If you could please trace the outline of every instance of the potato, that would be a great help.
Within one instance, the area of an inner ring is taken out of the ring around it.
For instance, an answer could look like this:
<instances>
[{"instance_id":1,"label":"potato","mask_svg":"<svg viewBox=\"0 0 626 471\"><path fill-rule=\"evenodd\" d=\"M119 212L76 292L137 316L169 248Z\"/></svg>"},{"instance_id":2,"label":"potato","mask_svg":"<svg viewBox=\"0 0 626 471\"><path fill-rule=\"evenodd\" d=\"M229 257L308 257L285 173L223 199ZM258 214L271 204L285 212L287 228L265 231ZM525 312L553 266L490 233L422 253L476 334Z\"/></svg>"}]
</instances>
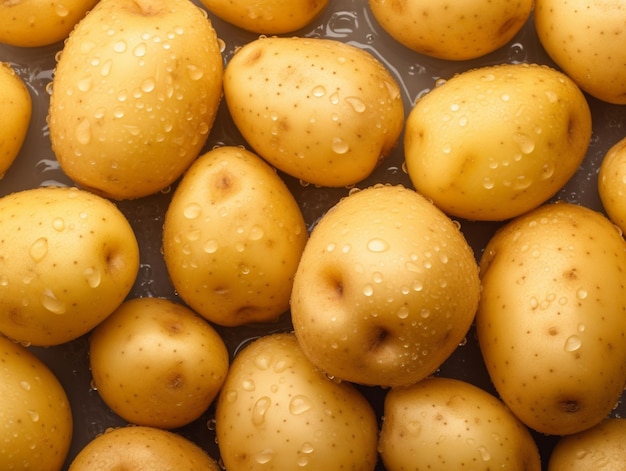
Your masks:
<instances>
[{"instance_id":1,"label":"potato","mask_svg":"<svg viewBox=\"0 0 626 471\"><path fill-rule=\"evenodd\" d=\"M216 433L221 456L227 471L284 470L307 469L331 471L348 470L373 471L377 460L377 422L372 406L352 384L333 382L310 363L303 354L293 334L268 334L242 349L234 359L216 405Z\"/></svg>"},{"instance_id":2,"label":"potato","mask_svg":"<svg viewBox=\"0 0 626 471\"><path fill-rule=\"evenodd\" d=\"M236 26L260 34L282 34L295 31L307 25L320 13L325 9L330 0L239 0L235 2L231 0L200 0L201 4L205 6L211 13Z\"/></svg>"},{"instance_id":3,"label":"potato","mask_svg":"<svg viewBox=\"0 0 626 471\"><path fill-rule=\"evenodd\" d=\"M72 413L66 393L61 384L51 370L30 351L0 335L0 395L2 402L0 409L0 470L16 470L35 469L39 471L61 471L70 447L73 430Z\"/></svg>"},{"instance_id":4,"label":"potato","mask_svg":"<svg viewBox=\"0 0 626 471\"><path fill-rule=\"evenodd\" d=\"M68 471L111 471L127 469L135 471L220 471L220 468L215 461L198 446L190 440L172 432L151 427L141 426L127 426L108 430L103 434L97 436L80 451L71 464Z\"/></svg>"},{"instance_id":5,"label":"potato","mask_svg":"<svg viewBox=\"0 0 626 471\"><path fill-rule=\"evenodd\" d=\"M0 107L3 111L0 115L0 180L15 160L21 149L27 134L32 114L32 100L29 92L25 84L9 63L0 62Z\"/></svg>"},{"instance_id":6,"label":"potato","mask_svg":"<svg viewBox=\"0 0 626 471\"><path fill-rule=\"evenodd\" d=\"M584 207L567 203L552 203L543 206L515 219L498 231L488 243L480 261L482 292L476 319L478 341L490 376L501 398L525 424L541 433L563 435L579 432L598 424L615 407L626 383L626 292L624 288L624 274L626 270L626 244L613 224L602 214Z\"/></svg>"},{"instance_id":7,"label":"potato","mask_svg":"<svg viewBox=\"0 0 626 471\"><path fill-rule=\"evenodd\" d=\"M591 113L584 95L567 76L549 67L532 64L503 64L464 71L431 91L417 102L407 118L404 142L407 170L414 186L448 214L471 220L505 220L519 215L536 207L557 193L574 174L586 154L591 135Z\"/></svg>"},{"instance_id":8,"label":"potato","mask_svg":"<svg viewBox=\"0 0 626 471\"><path fill-rule=\"evenodd\" d=\"M622 471L626 462L626 442L624 438L626 434L626 418L607 418L606 420L588 430L564 437L559 440L553 450L548 463L548 471L584 471L601 469L605 471Z\"/></svg>"},{"instance_id":9,"label":"potato","mask_svg":"<svg viewBox=\"0 0 626 471\"><path fill-rule=\"evenodd\" d=\"M258 39L246 44L232 57L225 70L224 81L224 97L235 124L245 139L256 152L274 166L292 176L317 185L335 187L354 184L369 176L381 159L388 155L396 144L404 123L404 110L398 83L386 68L368 52L337 40L299 37L285 38L272 37Z\"/></svg>"},{"instance_id":10,"label":"potato","mask_svg":"<svg viewBox=\"0 0 626 471\"><path fill-rule=\"evenodd\" d=\"M490 0L477 0L457 2L432 2L428 0L408 0L402 1L370 0L369 4L375 18L385 31L403 45L419 53L446 60L467 60L481 57L503 46L516 35L529 18L533 4L533 0L502 0L494 2Z\"/></svg>"},{"instance_id":11,"label":"potato","mask_svg":"<svg viewBox=\"0 0 626 471\"><path fill-rule=\"evenodd\" d=\"M37 0L12 0L0 2L0 42L21 47L36 47L49 45L64 40L79 21L86 15L89 10L95 6L98 0L55 0L51 1Z\"/></svg>"},{"instance_id":12,"label":"potato","mask_svg":"<svg viewBox=\"0 0 626 471\"><path fill-rule=\"evenodd\" d=\"M215 31L201 10L189 0L101 0L69 36L55 70L48 118L52 148L63 171L80 186L114 199L132 199L155 193L167 187L177 179L198 155L205 143L214 121L222 92L223 61Z\"/></svg>"},{"instance_id":13,"label":"potato","mask_svg":"<svg viewBox=\"0 0 626 471\"><path fill-rule=\"evenodd\" d=\"M542 46L557 65L585 91L596 98L614 104L626 104L626 48L618 46L626 41L626 4L620 1L608 0L572 0L565 2L558 0L536 0L534 19L536 32Z\"/></svg>"},{"instance_id":14,"label":"potato","mask_svg":"<svg viewBox=\"0 0 626 471\"><path fill-rule=\"evenodd\" d=\"M300 208L287 187L275 171L258 156L239 147L223 146L208 152L199 158L184 176L173 196L165 216L163 231L163 252L169 276L180 297L200 315L214 323L227 326L273 321L288 310L293 278L308 236L307 230Z\"/></svg>"},{"instance_id":15,"label":"potato","mask_svg":"<svg viewBox=\"0 0 626 471\"><path fill-rule=\"evenodd\" d=\"M483 470L502 469L524 471L541 471L541 463L538 449L528 429L495 397L474 385L460 380L442 377L430 377L414 385L404 388L393 388L385 396L383 416L379 445L381 457L387 471L434 469L458 470L462 469Z\"/></svg>"},{"instance_id":16,"label":"potato","mask_svg":"<svg viewBox=\"0 0 626 471\"><path fill-rule=\"evenodd\" d=\"M110 316L95 328L90 338L89 349L90 366L95 386L105 403L117 414L127 421L136 424L169 429L183 426L200 417L214 400L226 376L229 362L229 354L221 337L207 322L185 306L166 299L154 298L135 298L125 302Z\"/></svg>"},{"instance_id":17,"label":"potato","mask_svg":"<svg viewBox=\"0 0 626 471\"><path fill-rule=\"evenodd\" d=\"M123 301L132 287L139 269L139 249L132 227L117 207L108 200L76 188L42 187L18 192L0 198L0 332L13 339L27 344L46 346L64 343L85 334L113 312Z\"/></svg>"},{"instance_id":18,"label":"potato","mask_svg":"<svg viewBox=\"0 0 626 471\"><path fill-rule=\"evenodd\" d=\"M331 376L365 385L396 386L413 384L435 371L456 348L469 329L474 317L480 290L477 264L472 250L455 223L423 197L414 191L400 186L377 185L353 193L338 203L317 223L305 248L295 278L291 301L291 311L294 330L302 349L312 362Z\"/></svg>"},{"instance_id":19,"label":"potato","mask_svg":"<svg viewBox=\"0 0 626 471\"><path fill-rule=\"evenodd\" d=\"M598 180L598 191L603 206L609 218L624 232L626 231L626 135L611 147L605 155L599 167Z\"/></svg>"}]
</instances>

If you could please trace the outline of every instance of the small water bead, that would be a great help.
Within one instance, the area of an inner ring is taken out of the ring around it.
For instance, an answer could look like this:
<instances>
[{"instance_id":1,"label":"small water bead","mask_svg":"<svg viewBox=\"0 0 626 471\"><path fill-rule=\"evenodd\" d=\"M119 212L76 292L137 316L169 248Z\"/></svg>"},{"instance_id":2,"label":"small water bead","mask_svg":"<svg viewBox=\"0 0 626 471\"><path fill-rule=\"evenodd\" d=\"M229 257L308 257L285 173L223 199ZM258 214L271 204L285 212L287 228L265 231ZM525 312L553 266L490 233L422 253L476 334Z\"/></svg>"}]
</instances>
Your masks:
<instances>
[{"instance_id":1,"label":"small water bead","mask_svg":"<svg viewBox=\"0 0 626 471\"><path fill-rule=\"evenodd\" d=\"M338 92L333 92L329 97L329 101L333 104L337 105L340 101L339 94Z\"/></svg>"},{"instance_id":2,"label":"small water bead","mask_svg":"<svg viewBox=\"0 0 626 471\"><path fill-rule=\"evenodd\" d=\"M482 446L481 446L477 448L479 452L483 461L488 461L492 458L491 457L490 453L486 447Z\"/></svg>"},{"instance_id":3,"label":"small water bead","mask_svg":"<svg viewBox=\"0 0 626 471\"><path fill-rule=\"evenodd\" d=\"M349 143L345 141L341 138L340 137L336 137L331 140L333 141L332 142L331 147L334 152L338 154L343 154L347 153L350 149Z\"/></svg>"},{"instance_id":4,"label":"small water bead","mask_svg":"<svg viewBox=\"0 0 626 471\"><path fill-rule=\"evenodd\" d=\"M87 281L88 285L92 288L97 288L101 284L102 278L100 270L93 267L88 267L83 273Z\"/></svg>"},{"instance_id":5,"label":"small water bead","mask_svg":"<svg viewBox=\"0 0 626 471\"><path fill-rule=\"evenodd\" d=\"M256 387L255 382L251 379L245 379L244 381L243 379L241 386L243 390L250 392L255 391Z\"/></svg>"},{"instance_id":6,"label":"small water bead","mask_svg":"<svg viewBox=\"0 0 626 471\"><path fill-rule=\"evenodd\" d=\"M513 133L513 139L520 148L521 152L525 154L529 154L533 152L535 148L535 141L529 136L525 134L521 133Z\"/></svg>"},{"instance_id":7,"label":"small water bead","mask_svg":"<svg viewBox=\"0 0 626 471\"><path fill-rule=\"evenodd\" d=\"M118 41L113 44L113 48L114 52L118 53L122 53L126 51L127 47L127 45L125 41L121 40L119 41Z\"/></svg>"},{"instance_id":8,"label":"small water bead","mask_svg":"<svg viewBox=\"0 0 626 471\"><path fill-rule=\"evenodd\" d=\"M87 119L82 119L76 127L74 131L76 139L77 139L78 143L84 145L88 145L91 141L92 136L91 129L91 122Z\"/></svg>"},{"instance_id":9,"label":"small water bead","mask_svg":"<svg viewBox=\"0 0 626 471\"><path fill-rule=\"evenodd\" d=\"M366 284L363 289L363 294L368 297L372 296L374 292L374 289L372 285L370 284Z\"/></svg>"},{"instance_id":10,"label":"small water bead","mask_svg":"<svg viewBox=\"0 0 626 471\"><path fill-rule=\"evenodd\" d=\"M194 202L187 204L183 210L183 215L188 219L194 219L198 217L201 213L202 211L202 207L197 203L192 203Z\"/></svg>"},{"instance_id":11,"label":"small water bead","mask_svg":"<svg viewBox=\"0 0 626 471\"><path fill-rule=\"evenodd\" d=\"M54 314L61 315L66 312L66 306L64 302L58 299L54 293L49 289L45 289L41 296L40 301L43 307L49 311Z\"/></svg>"},{"instance_id":12,"label":"small water bead","mask_svg":"<svg viewBox=\"0 0 626 471\"><path fill-rule=\"evenodd\" d=\"M255 460L260 464L266 464L270 462L274 456L275 455L275 451L271 449L265 449L255 455Z\"/></svg>"},{"instance_id":13,"label":"small water bead","mask_svg":"<svg viewBox=\"0 0 626 471\"><path fill-rule=\"evenodd\" d=\"M313 404L310 399L306 396L302 395L295 395L290 401L289 406L289 410L291 414L295 415L299 415L308 411L313 408Z\"/></svg>"},{"instance_id":14,"label":"small water bead","mask_svg":"<svg viewBox=\"0 0 626 471\"><path fill-rule=\"evenodd\" d=\"M199 80L203 77L204 73L204 71L199 67L195 65L187 65L187 73L190 79L195 81Z\"/></svg>"},{"instance_id":15,"label":"small water bead","mask_svg":"<svg viewBox=\"0 0 626 471\"><path fill-rule=\"evenodd\" d=\"M29 409L27 412L33 422L37 423L40 419L40 415L39 412L35 411L36 410Z\"/></svg>"},{"instance_id":16,"label":"small water bead","mask_svg":"<svg viewBox=\"0 0 626 471\"><path fill-rule=\"evenodd\" d=\"M253 407L252 414L252 421L254 425L259 426L263 424L265 420L265 416L271 405L271 400L268 396L263 396L256 401Z\"/></svg>"},{"instance_id":17,"label":"small water bead","mask_svg":"<svg viewBox=\"0 0 626 471\"><path fill-rule=\"evenodd\" d=\"M556 103L559 99L558 94L552 91L549 90L545 92L546 97L550 103Z\"/></svg>"},{"instance_id":18,"label":"small water bead","mask_svg":"<svg viewBox=\"0 0 626 471\"><path fill-rule=\"evenodd\" d=\"M154 79L152 78L148 78L143 81L142 82L140 87L142 91L147 93L151 92L155 89L156 83Z\"/></svg>"},{"instance_id":19,"label":"small water bead","mask_svg":"<svg viewBox=\"0 0 626 471\"><path fill-rule=\"evenodd\" d=\"M21 388L26 391L30 391L32 387L30 383L28 381L24 380L23 380L19 382Z\"/></svg>"},{"instance_id":20,"label":"small water bead","mask_svg":"<svg viewBox=\"0 0 626 471\"><path fill-rule=\"evenodd\" d=\"M381 253L387 251L390 247L388 242L380 238L374 238L369 240L367 244L367 248L370 252L377 253Z\"/></svg>"},{"instance_id":21,"label":"small water bead","mask_svg":"<svg viewBox=\"0 0 626 471\"><path fill-rule=\"evenodd\" d=\"M46 237L41 237L34 241L30 248L29 253L31 259L35 262L40 262L47 255L48 251L48 241Z\"/></svg>"},{"instance_id":22,"label":"small water bead","mask_svg":"<svg viewBox=\"0 0 626 471\"><path fill-rule=\"evenodd\" d=\"M581 348L582 344L582 342L579 336L577 335L570 335L566 340L564 344L564 350L567 352L573 352Z\"/></svg>"},{"instance_id":23,"label":"small water bead","mask_svg":"<svg viewBox=\"0 0 626 471\"><path fill-rule=\"evenodd\" d=\"M316 97L321 97L325 95L326 93L326 89L324 86L320 85L319 86L315 86L312 90L312 95Z\"/></svg>"},{"instance_id":24,"label":"small water bead","mask_svg":"<svg viewBox=\"0 0 626 471\"><path fill-rule=\"evenodd\" d=\"M582 289L577 290L576 295L576 296L579 300L583 300L587 298L588 296L588 292L584 289L580 288Z\"/></svg>"},{"instance_id":25,"label":"small water bead","mask_svg":"<svg viewBox=\"0 0 626 471\"><path fill-rule=\"evenodd\" d=\"M101 70L100 68L100 73L102 77L106 77L111 74L110 73L112 69L113 64L113 60L106 60L102 65Z\"/></svg>"},{"instance_id":26,"label":"small water bead","mask_svg":"<svg viewBox=\"0 0 626 471\"><path fill-rule=\"evenodd\" d=\"M83 92L87 92L91 89L92 83L92 78L91 76L87 76L80 79L77 84L78 89Z\"/></svg>"},{"instance_id":27,"label":"small water bead","mask_svg":"<svg viewBox=\"0 0 626 471\"><path fill-rule=\"evenodd\" d=\"M354 111L358 113L362 113L366 111L367 107L366 103L361 99L357 97L346 97L345 100L352 108Z\"/></svg>"}]
</instances>

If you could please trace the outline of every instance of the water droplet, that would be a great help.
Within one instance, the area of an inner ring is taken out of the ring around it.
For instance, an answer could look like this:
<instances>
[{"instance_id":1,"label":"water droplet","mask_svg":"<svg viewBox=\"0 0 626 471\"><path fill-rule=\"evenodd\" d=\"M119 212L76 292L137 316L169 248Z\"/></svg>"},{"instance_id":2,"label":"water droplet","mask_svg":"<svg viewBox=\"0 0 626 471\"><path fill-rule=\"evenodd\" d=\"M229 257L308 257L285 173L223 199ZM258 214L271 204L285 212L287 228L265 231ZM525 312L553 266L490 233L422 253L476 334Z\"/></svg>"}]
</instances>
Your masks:
<instances>
[{"instance_id":1,"label":"water droplet","mask_svg":"<svg viewBox=\"0 0 626 471\"><path fill-rule=\"evenodd\" d=\"M409 421L406 425L406 429L411 435L415 436L419 436L421 432L422 428L422 424L420 422L416 421Z\"/></svg>"},{"instance_id":2,"label":"water droplet","mask_svg":"<svg viewBox=\"0 0 626 471\"><path fill-rule=\"evenodd\" d=\"M252 414L252 421L254 425L259 426L263 424L265 420L265 415L269 409L271 405L271 401L269 397L263 396L256 401L253 407Z\"/></svg>"},{"instance_id":3,"label":"water droplet","mask_svg":"<svg viewBox=\"0 0 626 471\"><path fill-rule=\"evenodd\" d=\"M20 382L20 386L23 390L28 391L32 390L31 389L31 384L27 381L23 380L21 381Z\"/></svg>"},{"instance_id":4,"label":"water droplet","mask_svg":"<svg viewBox=\"0 0 626 471\"><path fill-rule=\"evenodd\" d=\"M91 127L89 119L84 119L79 122L75 129L75 136L77 140L80 144L85 145L89 144L91 140Z\"/></svg>"},{"instance_id":5,"label":"water droplet","mask_svg":"<svg viewBox=\"0 0 626 471\"><path fill-rule=\"evenodd\" d=\"M359 113L363 113L367 108L366 103L361 99L357 97L346 97L345 100L353 109L355 112Z\"/></svg>"},{"instance_id":6,"label":"water droplet","mask_svg":"<svg viewBox=\"0 0 626 471\"><path fill-rule=\"evenodd\" d=\"M197 203L190 203L185 206L185 207L183 211L184 216L188 219L194 219L198 217L201 213L202 211L202 207Z\"/></svg>"},{"instance_id":7,"label":"water droplet","mask_svg":"<svg viewBox=\"0 0 626 471\"><path fill-rule=\"evenodd\" d=\"M144 92L148 93L154 90L156 83L154 79L152 78L146 78L141 84L141 90Z\"/></svg>"},{"instance_id":8,"label":"water droplet","mask_svg":"<svg viewBox=\"0 0 626 471\"><path fill-rule=\"evenodd\" d=\"M481 446L477 448L479 452L483 461L489 461L491 458L491 456L489 452L486 447L482 446Z\"/></svg>"},{"instance_id":9,"label":"water droplet","mask_svg":"<svg viewBox=\"0 0 626 471\"><path fill-rule=\"evenodd\" d=\"M331 147L334 152L338 154L344 154L348 152L350 148L349 144L341 138L339 137L333 137Z\"/></svg>"},{"instance_id":10,"label":"water droplet","mask_svg":"<svg viewBox=\"0 0 626 471\"><path fill-rule=\"evenodd\" d=\"M251 240L258 240L262 239L264 235L264 229L258 226L253 226L250 230L248 237Z\"/></svg>"},{"instance_id":11,"label":"water droplet","mask_svg":"<svg viewBox=\"0 0 626 471\"><path fill-rule=\"evenodd\" d=\"M44 308L53 313L59 315L66 313L66 306L64 302L58 299L54 293L49 289L45 289L41 296L40 301Z\"/></svg>"},{"instance_id":12,"label":"water droplet","mask_svg":"<svg viewBox=\"0 0 626 471\"><path fill-rule=\"evenodd\" d=\"M576 291L576 296L579 300L583 300L587 298L588 294L588 292L584 289L580 289Z\"/></svg>"},{"instance_id":13,"label":"water droplet","mask_svg":"<svg viewBox=\"0 0 626 471\"><path fill-rule=\"evenodd\" d=\"M368 284L364 286L363 290L363 294L368 297L373 295L374 291L374 289L372 285L370 284Z\"/></svg>"},{"instance_id":14,"label":"water droplet","mask_svg":"<svg viewBox=\"0 0 626 471\"><path fill-rule=\"evenodd\" d=\"M261 370L266 370L269 368L270 362L270 358L267 357L263 355L258 355L254 360L254 362L255 366Z\"/></svg>"},{"instance_id":15,"label":"water droplet","mask_svg":"<svg viewBox=\"0 0 626 471\"><path fill-rule=\"evenodd\" d=\"M291 400L289 404L289 410L291 414L297 415L301 414L311 409L312 409L313 405L310 399L303 395L295 395Z\"/></svg>"},{"instance_id":16,"label":"water droplet","mask_svg":"<svg viewBox=\"0 0 626 471\"><path fill-rule=\"evenodd\" d=\"M99 270L93 267L88 267L84 272L88 285L92 288L97 288L101 283L102 278Z\"/></svg>"},{"instance_id":17,"label":"water droplet","mask_svg":"<svg viewBox=\"0 0 626 471\"><path fill-rule=\"evenodd\" d=\"M420 312L420 317L423 317L421 318L426 319L430 317L431 313L429 309L423 308L422 308Z\"/></svg>"},{"instance_id":18,"label":"water droplet","mask_svg":"<svg viewBox=\"0 0 626 471\"><path fill-rule=\"evenodd\" d=\"M40 414L36 411L34 410L29 410L27 411L30 417L33 422L38 422L40 418Z\"/></svg>"},{"instance_id":19,"label":"water droplet","mask_svg":"<svg viewBox=\"0 0 626 471\"><path fill-rule=\"evenodd\" d=\"M132 52L134 56L138 57L142 57L146 55L147 49L146 44L142 42L143 43L140 43L134 47Z\"/></svg>"},{"instance_id":20,"label":"water droplet","mask_svg":"<svg viewBox=\"0 0 626 471\"><path fill-rule=\"evenodd\" d=\"M187 68L187 72L190 79L195 81L200 80L203 76L204 72L203 71L200 67L193 65L188 65Z\"/></svg>"},{"instance_id":21,"label":"water droplet","mask_svg":"<svg viewBox=\"0 0 626 471\"><path fill-rule=\"evenodd\" d=\"M554 103L558 101L558 94L554 92L549 90L545 92L546 98L548 99L549 103Z\"/></svg>"},{"instance_id":22,"label":"water droplet","mask_svg":"<svg viewBox=\"0 0 626 471\"><path fill-rule=\"evenodd\" d=\"M100 71L101 75L104 77L108 76L110 73L112 68L113 62L112 60L106 60L108 61L104 62Z\"/></svg>"},{"instance_id":23,"label":"water droplet","mask_svg":"<svg viewBox=\"0 0 626 471\"><path fill-rule=\"evenodd\" d=\"M247 379L242 381L242 389L250 392L255 390L256 388L256 386L253 380L251 379Z\"/></svg>"},{"instance_id":24,"label":"water droplet","mask_svg":"<svg viewBox=\"0 0 626 471\"><path fill-rule=\"evenodd\" d=\"M335 92L330 95L329 99L332 104L338 104L339 102L340 101L338 92Z\"/></svg>"},{"instance_id":25,"label":"water droplet","mask_svg":"<svg viewBox=\"0 0 626 471\"><path fill-rule=\"evenodd\" d=\"M487 177L483 178L483 187L488 190L491 189L493 189L495 185L495 183L491 178Z\"/></svg>"},{"instance_id":26,"label":"water droplet","mask_svg":"<svg viewBox=\"0 0 626 471\"><path fill-rule=\"evenodd\" d=\"M564 346L564 350L568 352L572 352L577 350L581 347L582 343L580 337L576 335L572 335L566 339Z\"/></svg>"},{"instance_id":27,"label":"water droplet","mask_svg":"<svg viewBox=\"0 0 626 471\"><path fill-rule=\"evenodd\" d=\"M522 133L513 133L513 139L517 144L522 152L522 153L526 154L530 154L535 148L535 143L533 139L527 135Z\"/></svg>"},{"instance_id":28,"label":"water droplet","mask_svg":"<svg viewBox=\"0 0 626 471\"><path fill-rule=\"evenodd\" d=\"M42 237L35 240L31 246L29 252L30 256L34 262L40 262L47 255L48 251L48 241L46 237Z\"/></svg>"},{"instance_id":29,"label":"water droplet","mask_svg":"<svg viewBox=\"0 0 626 471\"><path fill-rule=\"evenodd\" d=\"M66 17L69 13L69 9L63 4L59 2L54 2L54 8L55 12L58 16L62 18Z\"/></svg>"},{"instance_id":30,"label":"water droplet","mask_svg":"<svg viewBox=\"0 0 626 471\"><path fill-rule=\"evenodd\" d=\"M378 238L373 238L368 241L367 245L367 249L371 252L375 253L379 253L387 251L390 247L388 242L382 239Z\"/></svg>"},{"instance_id":31,"label":"water droplet","mask_svg":"<svg viewBox=\"0 0 626 471\"><path fill-rule=\"evenodd\" d=\"M237 400L238 396L238 394L236 390L231 390L226 393L226 400L231 403L235 402Z\"/></svg>"},{"instance_id":32,"label":"water droplet","mask_svg":"<svg viewBox=\"0 0 626 471\"><path fill-rule=\"evenodd\" d=\"M406 319L409 315L409 310L407 306L403 306L398 310L397 315L399 319Z\"/></svg>"},{"instance_id":33,"label":"water droplet","mask_svg":"<svg viewBox=\"0 0 626 471\"><path fill-rule=\"evenodd\" d=\"M58 232L62 232L65 228L65 223L63 219L59 217L53 219L52 224L53 229L57 231Z\"/></svg>"},{"instance_id":34,"label":"water droplet","mask_svg":"<svg viewBox=\"0 0 626 471\"><path fill-rule=\"evenodd\" d=\"M91 89L92 83L92 77L90 76L86 76L88 77L84 77L78 81L77 86L79 90L83 92L87 92Z\"/></svg>"},{"instance_id":35,"label":"water droplet","mask_svg":"<svg viewBox=\"0 0 626 471\"><path fill-rule=\"evenodd\" d=\"M126 51L127 45L125 41L121 40L119 41L118 41L113 44L113 48L114 52L118 53L122 53Z\"/></svg>"},{"instance_id":36,"label":"water droplet","mask_svg":"<svg viewBox=\"0 0 626 471\"><path fill-rule=\"evenodd\" d=\"M275 451L271 449L265 449L255 455L255 460L260 464L266 464L270 462L274 456L275 455Z\"/></svg>"},{"instance_id":37,"label":"water droplet","mask_svg":"<svg viewBox=\"0 0 626 471\"><path fill-rule=\"evenodd\" d=\"M204 252L209 253L215 253L218 249L218 241L214 239L213 239L206 241L203 247Z\"/></svg>"}]
</instances>

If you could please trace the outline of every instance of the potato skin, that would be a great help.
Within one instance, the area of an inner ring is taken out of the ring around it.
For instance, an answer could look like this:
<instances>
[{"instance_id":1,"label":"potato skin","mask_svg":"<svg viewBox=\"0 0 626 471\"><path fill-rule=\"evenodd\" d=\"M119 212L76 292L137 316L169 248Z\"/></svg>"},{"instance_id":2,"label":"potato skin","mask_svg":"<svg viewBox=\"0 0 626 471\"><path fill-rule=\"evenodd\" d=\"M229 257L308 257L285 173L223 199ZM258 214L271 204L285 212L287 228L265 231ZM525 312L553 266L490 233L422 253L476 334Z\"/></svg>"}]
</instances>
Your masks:
<instances>
[{"instance_id":1,"label":"potato skin","mask_svg":"<svg viewBox=\"0 0 626 471\"><path fill-rule=\"evenodd\" d=\"M279 471L301 469L332 471L352 470L373 471L377 460L376 448L378 429L373 408L361 393L350 383L332 381L307 360L292 333L267 334L255 340L236 355L216 405L216 433L221 456L227 471Z\"/></svg>"},{"instance_id":2,"label":"potato skin","mask_svg":"<svg viewBox=\"0 0 626 471\"><path fill-rule=\"evenodd\" d=\"M61 384L52 371L31 352L21 345L13 342L0 334L0 395L2 402L0 409L0 470L35 469L42 471L61 471L70 447L73 431L72 413L67 395Z\"/></svg>"},{"instance_id":3,"label":"potato skin","mask_svg":"<svg viewBox=\"0 0 626 471\"><path fill-rule=\"evenodd\" d=\"M403 1L381 0L370 0L369 4L376 19L387 32L400 43L417 52L441 59L454 60L466 60L481 57L505 45L522 27L530 15L533 4L533 0L475 0L447 3L435 3L429 0L407 0Z\"/></svg>"},{"instance_id":4,"label":"potato skin","mask_svg":"<svg viewBox=\"0 0 626 471\"><path fill-rule=\"evenodd\" d=\"M547 471L585 471L599 469L606 471L622 471L626 462L626 418L608 418L599 424L587 430L561 438L557 443L550 457Z\"/></svg>"},{"instance_id":5,"label":"potato skin","mask_svg":"<svg viewBox=\"0 0 626 471\"><path fill-rule=\"evenodd\" d=\"M432 90L417 102L407 118L404 141L407 170L414 187L428 197L447 214L471 220L505 220L519 215L536 207L550 198L572 177L585 156L591 137L591 112L585 97L578 87L564 74L552 68L535 64L503 64L468 70L456 75Z\"/></svg>"},{"instance_id":6,"label":"potato skin","mask_svg":"<svg viewBox=\"0 0 626 471\"><path fill-rule=\"evenodd\" d=\"M0 198L0 332L18 341L39 346L57 345L74 339L88 332L114 311L123 301L132 288L139 269L139 247L132 228L123 214L112 202L86 191L75 188L43 187L17 192Z\"/></svg>"},{"instance_id":7,"label":"potato skin","mask_svg":"<svg viewBox=\"0 0 626 471\"><path fill-rule=\"evenodd\" d=\"M220 325L235 326L253 322L273 321L288 310L293 278L308 236L306 225L298 204L275 170L255 154L238 147L225 146L211 150L196 160L177 187L166 213L163 230L163 252L170 279L181 297L191 308L210 321Z\"/></svg>"},{"instance_id":8,"label":"potato skin","mask_svg":"<svg viewBox=\"0 0 626 471\"><path fill-rule=\"evenodd\" d=\"M626 232L626 136L612 146L605 155L600 165L598 176L598 191L603 206L609 218L621 229L623 233Z\"/></svg>"},{"instance_id":9,"label":"potato skin","mask_svg":"<svg viewBox=\"0 0 626 471\"><path fill-rule=\"evenodd\" d=\"M135 298L125 302L112 314L94 329L90 337L89 350L90 367L98 393L112 410L130 423L169 429L183 426L200 417L214 400L226 376L229 362L228 351L221 337L210 324L183 305L170 300L158 298Z\"/></svg>"},{"instance_id":10,"label":"potato skin","mask_svg":"<svg viewBox=\"0 0 626 471\"><path fill-rule=\"evenodd\" d=\"M399 85L387 69L368 52L337 40L295 37L266 37L247 43L232 57L225 70L224 81L224 97L237 128L253 149L273 166L296 178L322 186L337 187L354 184L367 177L396 144L404 123L404 110Z\"/></svg>"},{"instance_id":11,"label":"potato skin","mask_svg":"<svg viewBox=\"0 0 626 471\"><path fill-rule=\"evenodd\" d=\"M25 84L8 62L0 62L0 108L2 112L0 116L0 180L15 160L21 149L27 134L32 114L32 100L29 92Z\"/></svg>"},{"instance_id":12,"label":"potato skin","mask_svg":"<svg viewBox=\"0 0 626 471\"><path fill-rule=\"evenodd\" d=\"M440 377L429 377L411 386L390 389L385 398L383 422L380 435L379 450L387 471L399 471L437 469L468 469L479 470L506 469L512 471L541 471L541 463L538 449L528 429L495 397L474 385L455 379Z\"/></svg>"},{"instance_id":13,"label":"potato skin","mask_svg":"<svg viewBox=\"0 0 626 471\"><path fill-rule=\"evenodd\" d=\"M538 432L557 435L571 434L590 428L604 419L617 403L626 383L626 291L624 285L624 274L626 270L626 244L613 224L602 214L581 206L565 203L554 203L545 205L510 222L494 235L487 245L480 261L482 292L476 319L478 340L489 374L500 396L521 421Z\"/></svg>"}]
</instances>

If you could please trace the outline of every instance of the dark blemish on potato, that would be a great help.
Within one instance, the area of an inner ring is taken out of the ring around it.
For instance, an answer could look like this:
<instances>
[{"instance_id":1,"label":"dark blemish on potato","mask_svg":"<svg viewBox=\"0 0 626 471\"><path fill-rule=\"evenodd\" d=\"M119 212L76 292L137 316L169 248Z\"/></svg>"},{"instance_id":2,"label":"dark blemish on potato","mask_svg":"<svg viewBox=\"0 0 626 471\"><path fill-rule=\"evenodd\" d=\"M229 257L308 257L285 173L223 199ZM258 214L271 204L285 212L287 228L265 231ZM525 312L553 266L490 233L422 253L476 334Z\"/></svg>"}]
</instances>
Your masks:
<instances>
[{"instance_id":1,"label":"dark blemish on potato","mask_svg":"<svg viewBox=\"0 0 626 471\"><path fill-rule=\"evenodd\" d=\"M566 413L577 413L580 409L580 405L578 401L571 399L567 399L559 401L558 405L561 410Z\"/></svg>"}]
</instances>

